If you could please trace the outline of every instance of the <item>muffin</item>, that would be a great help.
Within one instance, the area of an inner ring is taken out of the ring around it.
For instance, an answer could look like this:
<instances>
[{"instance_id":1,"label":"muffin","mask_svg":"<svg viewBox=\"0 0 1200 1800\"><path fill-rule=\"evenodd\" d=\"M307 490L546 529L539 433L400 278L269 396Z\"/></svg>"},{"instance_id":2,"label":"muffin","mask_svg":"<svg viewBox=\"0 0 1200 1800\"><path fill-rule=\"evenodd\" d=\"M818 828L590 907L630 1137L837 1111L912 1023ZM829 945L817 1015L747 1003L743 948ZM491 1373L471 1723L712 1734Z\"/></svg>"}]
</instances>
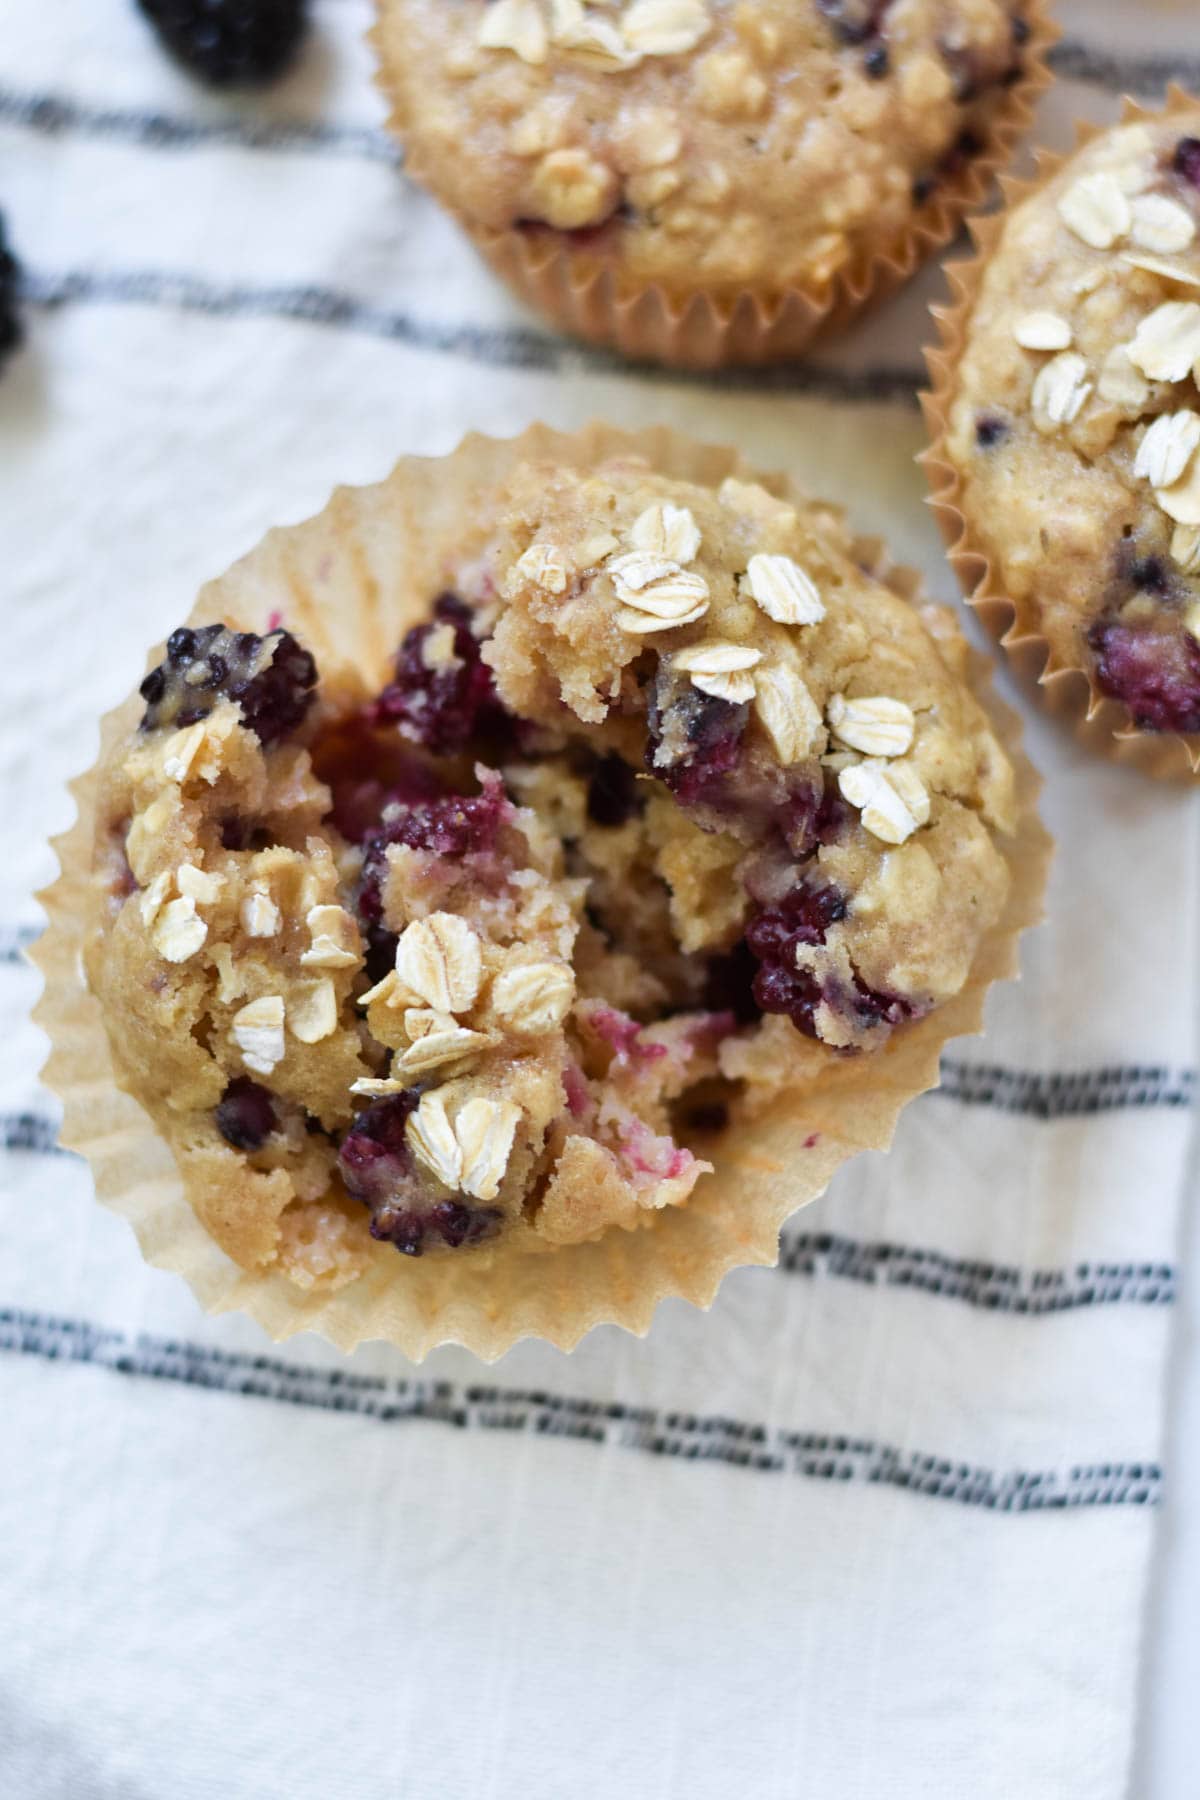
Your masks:
<instances>
[{"instance_id":1,"label":"muffin","mask_svg":"<svg viewBox=\"0 0 1200 1800\"><path fill-rule=\"evenodd\" d=\"M1200 103L1179 97L1164 116L1132 116L1048 168L983 235L984 256L962 279L961 302L944 322L944 361L934 360L936 441L929 459L944 526L958 546L959 567L989 611L1012 625L1008 637L1044 662L1043 680L1063 682L1064 704L1078 718L1085 692L1096 729L1159 772L1194 772L1200 745L1200 158Z\"/></svg>"},{"instance_id":2,"label":"muffin","mask_svg":"<svg viewBox=\"0 0 1200 1800\"><path fill-rule=\"evenodd\" d=\"M461 1336L464 1294L487 1313L490 1348L529 1328L530 1295L586 1328L601 1305L622 1322L664 1291L664 1260L709 1286L863 1143L885 1140L902 1099L929 1081L940 1041L970 1015L990 974L1006 969L1044 860L1028 787L971 686L966 649L951 614L905 596L829 509L761 485L725 457L711 484L652 464L614 434L491 447L485 482L469 445L450 461L443 515L395 582L396 537L423 509L406 464L379 490L365 490L352 532L347 495L311 526L280 535L205 595L113 720L83 827L92 839L73 902L109 1059L121 1086L169 1150L194 1217L245 1276L290 1293L289 1329L359 1289L391 1309L436 1311L422 1328ZM599 1266L638 1290L624 1314Z\"/></svg>"},{"instance_id":3,"label":"muffin","mask_svg":"<svg viewBox=\"0 0 1200 1800\"><path fill-rule=\"evenodd\" d=\"M756 360L796 353L819 326L840 320L911 272L920 257L945 242L1027 120L1029 95L1045 80L1042 54L1052 36L1032 0L643 0L467 0L449 9L438 0L381 0L374 38L393 126L405 145L407 169L452 211L501 275L564 328L632 353L688 364Z\"/></svg>"}]
</instances>

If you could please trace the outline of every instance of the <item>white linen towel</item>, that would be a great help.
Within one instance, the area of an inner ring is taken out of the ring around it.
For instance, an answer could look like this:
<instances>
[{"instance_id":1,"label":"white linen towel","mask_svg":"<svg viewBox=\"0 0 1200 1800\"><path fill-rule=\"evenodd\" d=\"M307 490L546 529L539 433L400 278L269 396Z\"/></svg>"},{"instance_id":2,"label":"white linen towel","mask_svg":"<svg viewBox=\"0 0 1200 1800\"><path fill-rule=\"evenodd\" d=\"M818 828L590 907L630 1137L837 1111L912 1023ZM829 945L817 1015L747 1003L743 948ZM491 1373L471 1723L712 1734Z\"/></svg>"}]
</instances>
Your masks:
<instances>
[{"instance_id":1,"label":"white linen towel","mask_svg":"<svg viewBox=\"0 0 1200 1800\"><path fill-rule=\"evenodd\" d=\"M1088 760L1022 700L1059 850L1046 925L1026 941L1024 984L992 993L986 1039L953 1047L942 1090L909 1108L890 1157L862 1157L786 1229L781 1267L728 1278L709 1316L668 1302L645 1342L600 1329L570 1357L526 1343L489 1370L449 1348L415 1370L386 1347L344 1358L314 1339L273 1347L243 1319L207 1320L179 1281L144 1268L128 1228L96 1207L85 1167L54 1151L55 1109L35 1077L44 1047L26 1016L37 987L20 954L39 924L30 894L52 871L43 840L70 817L62 783L95 757L95 721L139 676L144 648L186 614L195 588L275 524L317 511L335 482L377 479L400 452L448 450L466 429L663 420L797 475L953 593L912 460L923 436L913 397L934 273L805 369L700 379L629 370L520 316L429 201L402 181L368 79L366 0L318 0L312 44L299 71L261 101L213 100L166 63L129 0L6 0L0 37L0 199L27 276L29 343L0 386L4 588L0 697L0 1337L0 1791L19 1800L609 1800L793 1799L1116 1800L1128 1787L1142 1612L1161 1478L1165 1376L1196 1067L1197 801ZM1039 136L1063 146L1072 115L1110 119L1121 86L1155 94L1172 72L1200 87L1200 42L1185 7L1072 3Z\"/></svg>"}]
</instances>

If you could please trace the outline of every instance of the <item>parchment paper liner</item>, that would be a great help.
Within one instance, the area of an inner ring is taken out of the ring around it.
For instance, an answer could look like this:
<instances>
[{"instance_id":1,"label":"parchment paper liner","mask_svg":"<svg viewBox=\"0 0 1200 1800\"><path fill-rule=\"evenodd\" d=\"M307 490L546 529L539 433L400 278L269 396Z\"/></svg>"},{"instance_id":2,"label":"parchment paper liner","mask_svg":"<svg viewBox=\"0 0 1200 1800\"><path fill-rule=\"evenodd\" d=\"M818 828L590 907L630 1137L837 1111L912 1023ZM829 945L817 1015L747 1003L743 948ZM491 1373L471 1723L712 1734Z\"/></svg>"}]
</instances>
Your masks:
<instances>
[{"instance_id":1,"label":"parchment paper liner","mask_svg":"<svg viewBox=\"0 0 1200 1800\"><path fill-rule=\"evenodd\" d=\"M703 293L677 297L658 284L639 284L611 269L597 255L554 236L487 228L448 204L430 162L408 141L402 100L389 83L379 25L367 33L376 57L376 81L391 109L387 126L405 147L405 173L423 186L449 211L495 273L525 302L563 332L615 350L632 359L698 369L779 362L797 357L814 338L834 335L863 312L904 285L920 265L952 239L966 215L981 205L1030 124L1035 101L1053 80L1046 55L1062 33L1046 13L1047 0L1031 0L1026 13L1031 27L1022 77L999 96L982 152L966 160L960 172L943 178L933 198L894 237L864 251L819 288L800 285L765 293L751 288L718 297Z\"/></svg>"},{"instance_id":2,"label":"parchment paper liner","mask_svg":"<svg viewBox=\"0 0 1200 1800\"><path fill-rule=\"evenodd\" d=\"M940 341L924 351L932 387L920 396L931 442L920 457L930 489L930 502L967 601L1008 654L1018 674L1035 690L1046 711L1062 721L1086 749L1164 780L1191 781L1200 767L1200 736L1137 731L1127 706L1098 691L1092 671L1061 661L1040 630L1037 602L1009 597L961 509L962 480L945 451L958 368L983 276L1011 210L1051 180L1069 157L1039 149L1035 176L1025 180L1002 178L1004 205L998 212L967 221L977 250L973 257L946 265L953 302L931 307ZM1200 103L1173 83L1162 109L1147 108L1125 97L1119 123L1156 122ZM1075 152L1111 127L1077 122Z\"/></svg>"},{"instance_id":3,"label":"parchment paper liner","mask_svg":"<svg viewBox=\"0 0 1200 1800\"><path fill-rule=\"evenodd\" d=\"M965 991L924 1020L903 1028L879 1055L829 1060L826 1074L805 1091L782 1096L743 1136L735 1124L686 1208L665 1210L644 1230L610 1232L598 1243L546 1253L402 1258L381 1245L367 1275L333 1295L305 1295L280 1275L248 1275L222 1253L188 1206L171 1152L140 1105L117 1087L99 1005L84 985L81 954L96 902L89 884L96 769L72 783L79 819L56 843L62 874L40 897L50 922L33 955L46 984L35 1015L53 1043L44 1077L65 1105L62 1143L88 1159L100 1200L131 1223L148 1262L182 1275L208 1311L245 1310L275 1339L314 1329L345 1350L367 1339L386 1339L415 1360L442 1342L458 1342L489 1361L526 1335L569 1349L593 1326L608 1321L644 1335L657 1303L670 1294L707 1308L728 1269L777 1261L779 1226L793 1211L820 1194L839 1165L858 1150L887 1147L902 1105L937 1082L939 1053L948 1039L979 1030L987 986L1018 971L1018 933L1040 917L1050 842L1033 809L1039 780L1019 750L1017 717L986 692L986 663L978 658L985 703L1017 769L1022 819L1009 853L1014 883L1004 918L983 943ZM491 493L518 461L531 455L585 468L618 453L643 453L659 470L713 486L730 473L754 477L732 450L698 445L661 428L630 435L598 423L571 437L537 425L511 441L472 435L447 459L407 458L378 486L337 490L322 514L300 525L271 531L255 550L199 593L192 621L219 619L261 632L277 607L325 667L358 662L378 686L397 641L445 580L446 554L465 518L482 517ZM102 723L105 748L134 724L141 704L134 696ZM901 569L885 576L906 595L917 590L918 577ZM874 564L880 547L872 540L858 548ZM784 478L765 477L778 493L788 491Z\"/></svg>"}]
</instances>

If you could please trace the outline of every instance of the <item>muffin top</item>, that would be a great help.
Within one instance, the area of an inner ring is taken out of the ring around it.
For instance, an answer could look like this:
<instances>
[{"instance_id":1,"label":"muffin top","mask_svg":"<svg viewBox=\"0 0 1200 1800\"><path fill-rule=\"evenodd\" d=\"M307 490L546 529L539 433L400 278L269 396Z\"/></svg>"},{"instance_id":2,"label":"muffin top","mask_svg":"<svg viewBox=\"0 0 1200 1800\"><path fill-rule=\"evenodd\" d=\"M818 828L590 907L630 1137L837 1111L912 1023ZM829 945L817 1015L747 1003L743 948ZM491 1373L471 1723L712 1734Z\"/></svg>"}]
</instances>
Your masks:
<instances>
[{"instance_id":1,"label":"muffin top","mask_svg":"<svg viewBox=\"0 0 1200 1800\"><path fill-rule=\"evenodd\" d=\"M962 479L961 507L976 542L992 559L999 586L1016 604L1019 624L1045 636L1053 667L1083 668L1100 692L1123 703L1140 731L1200 732L1200 237L1200 108L1154 121L1124 125L1093 140L1011 212L986 268L970 317L949 417L946 453Z\"/></svg>"},{"instance_id":2,"label":"muffin top","mask_svg":"<svg viewBox=\"0 0 1200 1800\"><path fill-rule=\"evenodd\" d=\"M1001 916L1010 879L1001 839L1015 826L1012 771L965 679L966 647L948 612L912 603L860 564L837 516L734 479L713 490L663 478L629 458L587 474L534 463L517 469L489 518L464 521L464 548L441 593L413 597L410 627L382 689L343 669L323 674L283 625L262 637L216 622L178 630L142 686L145 712L105 759L94 862L101 921L89 963L121 1076L173 1146L196 1212L244 1267L280 1267L302 1286L350 1281L367 1268L373 1238L409 1255L577 1244L687 1201L715 1145L788 1085L811 1080L838 1057L870 1052L963 987L982 938Z\"/></svg>"},{"instance_id":3,"label":"muffin top","mask_svg":"<svg viewBox=\"0 0 1200 1800\"><path fill-rule=\"evenodd\" d=\"M615 259L632 285L659 283L673 293L822 289L839 270L886 252L936 199L939 186L983 148L999 98L1021 70L1028 29L1021 0L626 0L382 0L377 38L384 79L413 170L473 227L561 234L598 258Z\"/></svg>"}]
</instances>

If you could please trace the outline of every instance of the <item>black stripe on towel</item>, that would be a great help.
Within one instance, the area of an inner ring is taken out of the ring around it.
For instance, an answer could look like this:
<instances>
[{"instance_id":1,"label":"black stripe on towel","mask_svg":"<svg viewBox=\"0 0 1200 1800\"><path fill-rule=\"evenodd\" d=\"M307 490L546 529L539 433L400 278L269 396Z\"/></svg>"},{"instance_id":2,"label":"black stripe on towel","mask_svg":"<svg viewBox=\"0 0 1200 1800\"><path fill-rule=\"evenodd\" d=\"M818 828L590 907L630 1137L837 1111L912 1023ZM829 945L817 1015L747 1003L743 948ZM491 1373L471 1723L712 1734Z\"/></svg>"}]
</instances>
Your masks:
<instances>
[{"instance_id":1,"label":"black stripe on towel","mask_svg":"<svg viewBox=\"0 0 1200 1800\"><path fill-rule=\"evenodd\" d=\"M26 953L40 935L41 927L31 926L0 927L0 965L20 964L24 962Z\"/></svg>"},{"instance_id":2,"label":"black stripe on towel","mask_svg":"<svg viewBox=\"0 0 1200 1800\"><path fill-rule=\"evenodd\" d=\"M1200 56L1175 54L1133 54L1117 50L1109 51L1075 38L1065 38L1050 51L1049 62L1059 78L1102 88L1115 93L1129 93L1144 97L1159 97L1173 80L1194 92L1200 91Z\"/></svg>"},{"instance_id":3,"label":"black stripe on towel","mask_svg":"<svg viewBox=\"0 0 1200 1800\"><path fill-rule=\"evenodd\" d=\"M1116 1110L1191 1107L1196 1099L1196 1071L1176 1071L1160 1066L1111 1066L1083 1070L1045 1073L943 1059L938 1094L948 1099L1045 1120L1111 1112Z\"/></svg>"},{"instance_id":4,"label":"black stripe on towel","mask_svg":"<svg viewBox=\"0 0 1200 1800\"><path fill-rule=\"evenodd\" d=\"M336 1369L307 1368L276 1356L250 1356L146 1334L134 1336L81 1321L10 1309L0 1310L0 1351L46 1360L80 1363L129 1376L397 1424L422 1421L460 1430L562 1438L682 1461L717 1463L756 1473L791 1475L814 1481L882 1486L989 1511L1015 1513L1106 1507L1145 1507L1161 1500L1162 1471L1155 1462L1119 1461L1035 1470L999 1470L894 1446L875 1439L767 1426L761 1423L525 1389L435 1380L389 1380Z\"/></svg>"},{"instance_id":5,"label":"black stripe on towel","mask_svg":"<svg viewBox=\"0 0 1200 1800\"><path fill-rule=\"evenodd\" d=\"M779 1268L789 1273L840 1278L872 1286L899 1288L962 1302L983 1310L1035 1317L1113 1304L1170 1305L1176 1300L1176 1272L1171 1264L1139 1262L1083 1262L1061 1269L1024 1268L885 1242L872 1242L831 1233L785 1232L781 1239Z\"/></svg>"},{"instance_id":6,"label":"black stripe on towel","mask_svg":"<svg viewBox=\"0 0 1200 1800\"><path fill-rule=\"evenodd\" d=\"M733 391L784 392L844 403L904 403L913 408L926 375L918 368L880 366L858 372L798 363L762 369L730 369L702 374L628 363L616 354L559 339L533 329L440 322L356 299L345 292L320 285L261 286L223 283L183 272L152 270L47 272L25 267L21 291L30 304L51 309L87 304L167 307L219 319L273 318L351 332L402 344L409 348L457 356L492 367L538 372L610 374L671 384L688 383Z\"/></svg>"},{"instance_id":7,"label":"black stripe on towel","mask_svg":"<svg viewBox=\"0 0 1200 1800\"><path fill-rule=\"evenodd\" d=\"M158 150L233 148L260 151L343 154L400 166L401 149L383 130L367 126L299 118L274 120L237 112L211 119L165 112L159 108L99 106L55 92L23 90L0 86L0 124L26 129L53 138L76 136Z\"/></svg>"}]
</instances>

